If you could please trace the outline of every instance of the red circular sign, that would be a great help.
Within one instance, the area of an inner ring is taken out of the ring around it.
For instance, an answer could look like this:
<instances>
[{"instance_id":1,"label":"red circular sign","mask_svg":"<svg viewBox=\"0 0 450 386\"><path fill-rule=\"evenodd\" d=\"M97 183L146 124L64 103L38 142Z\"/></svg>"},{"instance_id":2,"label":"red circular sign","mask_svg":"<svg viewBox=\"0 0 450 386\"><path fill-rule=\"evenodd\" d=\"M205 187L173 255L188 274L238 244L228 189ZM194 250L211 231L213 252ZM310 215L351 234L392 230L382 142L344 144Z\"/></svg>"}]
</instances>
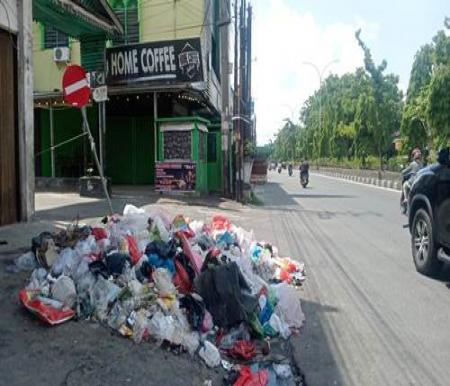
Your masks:
<instances>
[{"instance_id":1,"label":"red circular sign","mask_svg":"<svg viewBox=\"0 0 450 386\"><path fill-rule=\"evenodd\" d=\"M87 79L86 75L86 71L80 66L76 65L72 65L67 67L64 73L63 78L63 92L64 100L68 103L75 107L80 108L84 107L89 101L90 97L90 88Z\"/></svg>"}]
</instances>

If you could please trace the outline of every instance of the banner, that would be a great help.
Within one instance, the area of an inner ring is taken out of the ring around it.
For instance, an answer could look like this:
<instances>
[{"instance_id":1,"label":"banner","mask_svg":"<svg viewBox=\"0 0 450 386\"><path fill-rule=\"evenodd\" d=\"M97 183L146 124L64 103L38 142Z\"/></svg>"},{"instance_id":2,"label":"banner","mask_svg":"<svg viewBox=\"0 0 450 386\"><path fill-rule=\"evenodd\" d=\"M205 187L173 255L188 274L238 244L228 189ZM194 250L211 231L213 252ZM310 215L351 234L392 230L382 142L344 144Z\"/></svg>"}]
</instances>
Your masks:
<instances>
[{"instance_id":1,"label":"banner","mask_svg":"<svg viewBox=\"0 0 450 386\"><path fill-rule=\"evenodd\" d=\"M200 38L191 38L166 41L150 42L139 44L133 44L107 48L105 56L106 62L106 83L109 85L139 82L154 82L160 84L168 84L204 81Z\"/></svg>"},{"instance_id":2,"label":"banner","mask_svg":"<svg viewBox=\"0 0 450 386\"><path fill-rule=\"evenodd\" d=\"M156 191L195 191L196 185L195 186L196 176L196 164L193 162L157 162L155 167L156 171L155 186Z\"/></svg>"}]
</instances>

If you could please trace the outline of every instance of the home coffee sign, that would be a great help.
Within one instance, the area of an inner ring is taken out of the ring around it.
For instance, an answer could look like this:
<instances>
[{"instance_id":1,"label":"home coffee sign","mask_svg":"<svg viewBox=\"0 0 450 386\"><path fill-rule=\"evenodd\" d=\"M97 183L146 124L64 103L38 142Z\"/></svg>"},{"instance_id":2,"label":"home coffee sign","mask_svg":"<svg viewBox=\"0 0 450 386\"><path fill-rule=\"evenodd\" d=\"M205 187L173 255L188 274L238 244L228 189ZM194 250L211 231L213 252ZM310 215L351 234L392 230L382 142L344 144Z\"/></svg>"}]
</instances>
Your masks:
<instances>
[{"instance_id":1,"label":"home coffee sign","mask_svg":"<svg viewBox=\"0 0 450 386\"><path fill-rule=\"evenodd\" d=\"M200 37L191 39L183 39L167 41L151 42L139 44L119 46L106 49L106 81L108 85L138 82L171 83L177 83L198 82L204 80L202 61Z\"/></svg>"}]
</instances>

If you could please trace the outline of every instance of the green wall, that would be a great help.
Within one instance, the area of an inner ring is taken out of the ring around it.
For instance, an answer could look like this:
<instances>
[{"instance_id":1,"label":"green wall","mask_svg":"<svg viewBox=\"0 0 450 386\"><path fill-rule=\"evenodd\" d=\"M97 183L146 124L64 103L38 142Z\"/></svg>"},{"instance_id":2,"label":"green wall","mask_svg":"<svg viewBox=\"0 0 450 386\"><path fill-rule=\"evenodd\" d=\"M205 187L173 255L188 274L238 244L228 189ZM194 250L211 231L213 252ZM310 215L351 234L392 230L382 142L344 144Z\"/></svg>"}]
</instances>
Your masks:
<instances>
[{"instance_id":1,"label":"green wall","mask_svg":"<svg viewBox=\"0 0 450 386\"><path fill-rule=\"evenodd\" d=\"M221 134L220 126L211 126L207 128L209 129L208 138L208 157L207 168L208 178L207 176L209 190L217 192L222 190L222 180L223 176L222 159ZM214 146L214 149L211 147Z\"/></svg>"},{"instance_id":2,"label":"green wall","mask_svg":"<svg viewBox=\"0 0 450 386\"><path fill-rule=\"evenodd\" d=\"M91 155L87 137L81 137L55 149L55 177L78 177L85 174L84 165L84 149L86 152L86 159L89 164L94 164ZM80 110L73 108L55 107L53 110L54 144L57 145L78 135L82 134L82 119ZM41 142L39 151L43 151L49 149L51 145L50 136L50 111L47 107L46 109L40 109L38 122ZM95 106L87 109L88 119L91 131L98 145L98 116L97 109ZM51 151L46 151L40 155L41 171L41 176L46 177L51 177Z\"/></svg>"}]
</instances>

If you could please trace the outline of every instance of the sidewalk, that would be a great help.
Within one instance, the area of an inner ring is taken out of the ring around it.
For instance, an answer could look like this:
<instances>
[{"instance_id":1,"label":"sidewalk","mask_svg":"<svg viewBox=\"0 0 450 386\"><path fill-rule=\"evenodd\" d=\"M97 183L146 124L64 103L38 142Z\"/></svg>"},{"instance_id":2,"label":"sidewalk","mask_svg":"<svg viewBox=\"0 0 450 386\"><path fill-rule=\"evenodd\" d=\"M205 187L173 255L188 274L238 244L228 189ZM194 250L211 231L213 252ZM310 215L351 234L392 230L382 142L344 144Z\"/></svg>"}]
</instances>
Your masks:
<instances>
[{"instance_id":1,"label":"sidewalk","mask_svg":"<svg viewBox=\"0 0 450 386\"><path fill-rule=\"evenodd\" d=\"M0 261L3 254L24 249L30 246L31 238L44 231L64 228L71 223L77 221L88 224L93 224L100 221L109 211L106 200L92 198L80 197L78 193L68 192L40 192L35 195L36 212L33 221L26 223L18 223L0 227L0 241L7 241L6 245L0 245ZM206 219L217 213L225 214L231 219L235 221L239 218L239 213L248 209L234 201L221 198L215 194L203 197L189 197L178 195L162 195L154 191L152 186L120 186L114 187L112 200L114 211L118 213L122 213L124 206L130 204L148 209L154 207L164 206L164 210L171 215L181 214L200 219Z\"/></svg>"},{"instance_id":2,"label":"sidewalk","mask_svg":"<svg viewBox=\"0 0 450 386\"><path fill-rule=\"evenodd\" d=\"M32 222L0 227L0 240L6 241L7 245L0 245L0 308L2 312L0 347L0 373L4 374L2 380L11 385L35 384L40 385L77 385L81 384L98 385L160 385L164 384L203 385L222 385L225 372L221 367L209 369L198 358L194 360L187 354L177 354L151 344L134 345L132 341L114 335L110 329L88 321L72 322L49 328L33 317L18 304L18 290L29 278L29 272L9 273L6 268L19 255L30 248L31 238L46 230L65 227L74 221L90 224L98 223L109 210L104 200L81 197L75 193L40 192L36 194L36 215ZM113 206L116 212L121 213L126 202L148 209L159 207L172 216L180 214L200 220L209 220L214 214L223 214L235 223L249 229L254 229L257 237L264 234L264 220L266 214L263 209L246 206L216 196L198 197L169 196L157 194L145 187L114 189ZM271 349L272 356L285 358L289 361L294 360L294 347L300 345L300 338L294 335L291 340L274 343Z\"/></svg>"}]
</instances>

